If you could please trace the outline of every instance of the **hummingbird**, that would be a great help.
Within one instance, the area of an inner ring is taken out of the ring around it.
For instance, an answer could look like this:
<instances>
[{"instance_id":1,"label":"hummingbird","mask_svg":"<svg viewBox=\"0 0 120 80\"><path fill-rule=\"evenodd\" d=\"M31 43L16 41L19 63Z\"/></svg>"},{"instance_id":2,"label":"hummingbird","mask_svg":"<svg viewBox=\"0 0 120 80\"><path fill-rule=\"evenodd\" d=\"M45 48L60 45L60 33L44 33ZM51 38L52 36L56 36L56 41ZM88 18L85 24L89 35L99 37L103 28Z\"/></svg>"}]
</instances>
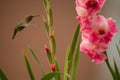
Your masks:
<instances>
[{"instance_id":1,"label":"hummingbird","mask_svg":"<svg viewBox=\"0 0 120 80\"><path fill-rule=\"evenodd\" d=\"M37 16L28 16L24 19L18 23L16 25L14 29L14 30L13 34L12 39L14 39L17 33L21 31L28 26L28 23L32 21L33 18L38 16L40 15L35 15Z\"/></svg>"}]
</instances>

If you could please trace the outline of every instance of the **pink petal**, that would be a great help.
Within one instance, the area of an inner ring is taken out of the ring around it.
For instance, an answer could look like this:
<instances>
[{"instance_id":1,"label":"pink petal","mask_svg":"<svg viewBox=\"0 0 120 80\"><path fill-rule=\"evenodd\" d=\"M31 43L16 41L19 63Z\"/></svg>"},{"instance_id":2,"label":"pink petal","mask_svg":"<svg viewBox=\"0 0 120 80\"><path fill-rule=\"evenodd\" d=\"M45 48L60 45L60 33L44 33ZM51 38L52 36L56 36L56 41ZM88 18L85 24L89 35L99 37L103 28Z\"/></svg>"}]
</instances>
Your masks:
<instances>
[{"instance_id":1,"label":"pink petal","mask_svg":"<svg viewBox=\"0 0 120 80\"><path fill-rule=\"evenodd\" d=\"M76 9L77 13L79 16L84 16L82 17L86 16L91 17L95 15L99 12L100 12L101 9L105 1L106 0L77 0L75 1L76 5Z\"/></svg>"},{"instance_id":2,"label":"pink petal","mask_svg":"<svg viewBox=\"0 0 120 80\"><path fill-rule=\"evenodd\" d=\"M88 1L90 0L76 0L75 3L76 1L76 5L80 6L84 6L84 4Z\"/></svg>"},{"instance_id":3,"label":"pink petal","mask_svg":"<svg viewBox=\"0 0 120 80\"><path fill-rule=\"evenodd\" d=\"M82 41L80 45L80 50L86 53L88 50L88 46L87 48L88 44Z\"/></svg>"},{"instance_id":4,"label":"pink petal","mask_svg":"<svg viewBox=\"0 0 120 80\"><path fill-rule=\"evenodd\" d=\"M88 10L88 14L89 16L93 16L100 11L101 7L100 9L99 2L96 0L90 0L87 2L86 2L85 6L86 4L86 9Z\"/></svg>"},{"instance_id":5,"label":"pink petal","mask_svg":"<svg viewBox=\"0 0 120 80\"><path fill-rule=\"evenodd\" d=\"M104 16L100 15L93 17L92 22L93 20L93 29L97 29L97 30L101 28L105 29L106 31L108 29L107 24L106 18Z\"/></svg>"},{"instance_id":6,"label":"pink petal","mask_svg":"<svg viewBox=\"0 0 120 80\"><path fill-rule=\"evenodd\" d=\"M84 7L78 6L76 6L76 10L78 15L83 17L86 16L87 16L87 11Z\"/></svg>"},{"instance_id":7,"label":"pink petal","mask_svg":"<svg viewBox=\"0 0 120 80\"><path fill-rule=\"evenodd\" d=\"M101 54L95 54L94 58L93 59L94 62L95 60L96 64L99 64L105 61L106 57L104 53L99 53Z\"/></svg>"},{"instance_id":8,"label":"pink petal","mask_svg":"<svg viewBox=\"0 0 120 80\"><path fill-rule=\"evenodd\" d=\"M92 29L91 25L92 27L92 23L91 20L87 17L81 18L81 22L80 20L81 26L81 30L80 28L81 32L82 32L90 34L92 30L90 29Z\"/></svg>"},{"instance_id":9,"label":"pink petal","mask_svg":"<svg viewBox=\"0 0 120 80\"><path fill-rule=\"evenodd\" d=\"M107 19L109 30L110 32L114 34L114 33L118 32L115 20L111 19L113 18L109 18Z\"/></svg>"},{"instance_id":10,"label":"pink petal","mask_svg":"<svg viewBox=\"0 0 120 80\"><path fill-rule=\"evenodd\" d=\"M99 0L99 3L102 8L103 4L104 6L105 0Z\"/></svg>"},{"instance_id":11,"label":"pink petal","mask_svg":"<svg viewBox=\"0 0 120 80\"><path fill-rule=\"evenodd\" d=\"M96 64L102 63L106 58L106 56L102 53L97 52L90 50L85 47L85 44L83 48L82 48L85 53L91 58L92 62L96 62Z\"/></svg>"},{"instance_id":12,"label":"pink petal","mask_svg":"<svg viewBox=\"0 0 120 80\"><path fill-rule=\"evenodd\" d=\"M81 19L81 16L77 16L76 18L80 23Z\"/></svg>"},{"instance_id":13,"label":"pink petal","mask_svg":"<svg viewBox=\"0 0 120 80\"><path fill-rule=\"evenodd\" d=\"M100 53L89 51L88 51L87 55L91 58L92 62L96 62L96 64L101 64L99 63L105 62L103 61L107 58L106 57L104 53Z\"/></svg>"},{"instance_id":14,"label":"pink petal","mask_svg":"<svg viewBox=\"0 0 120 80\"><path fill-rule=\"evenodd\" d=\"M98 42L100 39L95 33L92 33L89 37L89 41L92 43Z\"/></svg>"},{"instance_id":15,"label":"pink petal","mask_svg":"<svg viewBox=\"0 0 120 80\"><path fill-rule=\"evenodd\" d=\"M108 42L112 41L113 34L110 32L109 32L105 35L107 36L104 36L105 43L110 43Z\"/></svg>"}]
</instances>

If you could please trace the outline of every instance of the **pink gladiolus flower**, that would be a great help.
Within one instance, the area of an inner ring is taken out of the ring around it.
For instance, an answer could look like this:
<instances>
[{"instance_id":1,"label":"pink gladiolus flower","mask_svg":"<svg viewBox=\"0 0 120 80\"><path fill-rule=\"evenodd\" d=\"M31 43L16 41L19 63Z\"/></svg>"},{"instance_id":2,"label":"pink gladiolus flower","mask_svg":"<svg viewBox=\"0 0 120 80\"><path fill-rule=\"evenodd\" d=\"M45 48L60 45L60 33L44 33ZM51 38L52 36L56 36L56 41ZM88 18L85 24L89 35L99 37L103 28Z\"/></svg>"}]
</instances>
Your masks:
<instances>
[{"instance_id":1,"label":"pink gladiolus flower","mask_svg":"<svg viewBox=\"0 0 120 80\"><path fill-rule=\"evenodd\" d=\"M111 41L113 37L113 35L117 32L117 28L116 25L115 20L114 20L111 18L106 19L104 16L98 15L99 16L94 16L92 19L87 17L86 18L82 18L80 21L81 25L82 39L82 43L80 45L80 50L86 53L91 59L91 60L97 62L95 63L100 63L104 61L106 58L106 57L103 53L108 47L108 45Z\"/></svg>"},{"instance_id":2,"label":"pink gladiolus flower","mask_svg":"<svg viewBox=\"0 0 120 80\"><path fill-rule=\"evenodd\" d=\"M89 42L89 38L88 40L87 37L83 35L82 36L82 43L80 45L80 50L84 52L86 53L84 54L87 54L90 58L92 61L92 62L96 62L96 64L102 63L106 58L106 56L102 53L107 49L102 47L105 47L101 44L97 43L92 44L94 43Z\"/></svg>"},{"instance_id":3,"label":"pink gladiolus flower","mask_svg":"<svg viewBox=\"0 0 120 80\"><path fill-rule=\"evenodd\" d=\"M100 11L105 1L106 0L77 0L75 1L76 5L76 9L78 16L83 17L89 16L93 16Z\"/></svg>"},{"instance_id":4,"label":"pink gladiolus flower","mask_svg":"<svg viewBox=\"0 0 120 80\"><path fill-rule=\"evenodd\" d=\"M82 20L81 21L81 32L82 32L87 35L88 35L88 38L90 42L94 43L98 42L109 43L112 39L113 35L117 32L117 28L116 25L115 20L114 20L111 18L106 19L104 16L99 15L92 18L93 19L87 18L86 18Z\"/></svg>"}]
</instances>

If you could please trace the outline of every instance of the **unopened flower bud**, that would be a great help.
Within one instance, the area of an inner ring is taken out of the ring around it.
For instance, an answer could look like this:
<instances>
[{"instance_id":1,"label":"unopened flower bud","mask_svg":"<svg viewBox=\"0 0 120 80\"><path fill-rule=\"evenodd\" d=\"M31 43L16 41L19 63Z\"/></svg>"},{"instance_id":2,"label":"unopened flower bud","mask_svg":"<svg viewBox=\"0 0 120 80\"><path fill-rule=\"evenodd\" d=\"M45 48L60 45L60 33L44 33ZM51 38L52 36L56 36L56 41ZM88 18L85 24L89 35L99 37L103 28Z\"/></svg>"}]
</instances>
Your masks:
<instances>
[{"instance_id":1,"label":"unopened flower bud","mask_svg":"<svg viewBox=\"0 0 120 80\"><path fill-rule=\"evenodd\" d=\"M52 34L50 34L50 38L53 38L55 36Z\"/></svg>"},{"instance_id":2,"label":"unopened flower bud","mask_svg":"<svg viewBox=\"0 0 120 80\"><path fill-rule=\"evenodd\" d=\"M50 67L53 72L56 70L55 64L50 64Z\"/></svg>"},{"instance_id":3,"label":"unopened flower bud","mask_svg":"<svg viewBox=\"0 0 120 80\"><path fill-rule=\"evenodd\" d=\"M44 46L44 47L47 53L49 52L49 49L47 45Z\"/></svg>"}]
</instances>

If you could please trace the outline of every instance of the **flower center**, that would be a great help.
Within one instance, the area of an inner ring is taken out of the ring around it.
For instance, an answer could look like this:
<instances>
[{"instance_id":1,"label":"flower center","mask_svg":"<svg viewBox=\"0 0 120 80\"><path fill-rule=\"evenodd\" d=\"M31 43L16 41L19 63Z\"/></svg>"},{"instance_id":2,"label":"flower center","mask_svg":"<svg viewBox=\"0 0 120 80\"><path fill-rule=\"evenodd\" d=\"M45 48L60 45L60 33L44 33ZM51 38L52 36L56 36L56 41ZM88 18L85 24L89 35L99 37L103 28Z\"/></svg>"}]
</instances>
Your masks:
<instances>
[{"instance_id":1,"label":"flower center","mask_svg":"<svg viewBox=\"0 0 120 80\"><path fill-rule=\"evenodd\" d=\"M92 1L88 1L86 4L87 8L94 7L96 7L98 5L97 1L91 0Z\"/></svg>"},{"instance_id":2,"label":"flower center","mask_svg":"<svg viewBox=\"0 0 120 80\"><path fill-rule=\"evenodd\" d=\"M101 35L105 34L105 32L102 28L100 31L99 29L99 34Z\"/></svg>"}]
</instances>

